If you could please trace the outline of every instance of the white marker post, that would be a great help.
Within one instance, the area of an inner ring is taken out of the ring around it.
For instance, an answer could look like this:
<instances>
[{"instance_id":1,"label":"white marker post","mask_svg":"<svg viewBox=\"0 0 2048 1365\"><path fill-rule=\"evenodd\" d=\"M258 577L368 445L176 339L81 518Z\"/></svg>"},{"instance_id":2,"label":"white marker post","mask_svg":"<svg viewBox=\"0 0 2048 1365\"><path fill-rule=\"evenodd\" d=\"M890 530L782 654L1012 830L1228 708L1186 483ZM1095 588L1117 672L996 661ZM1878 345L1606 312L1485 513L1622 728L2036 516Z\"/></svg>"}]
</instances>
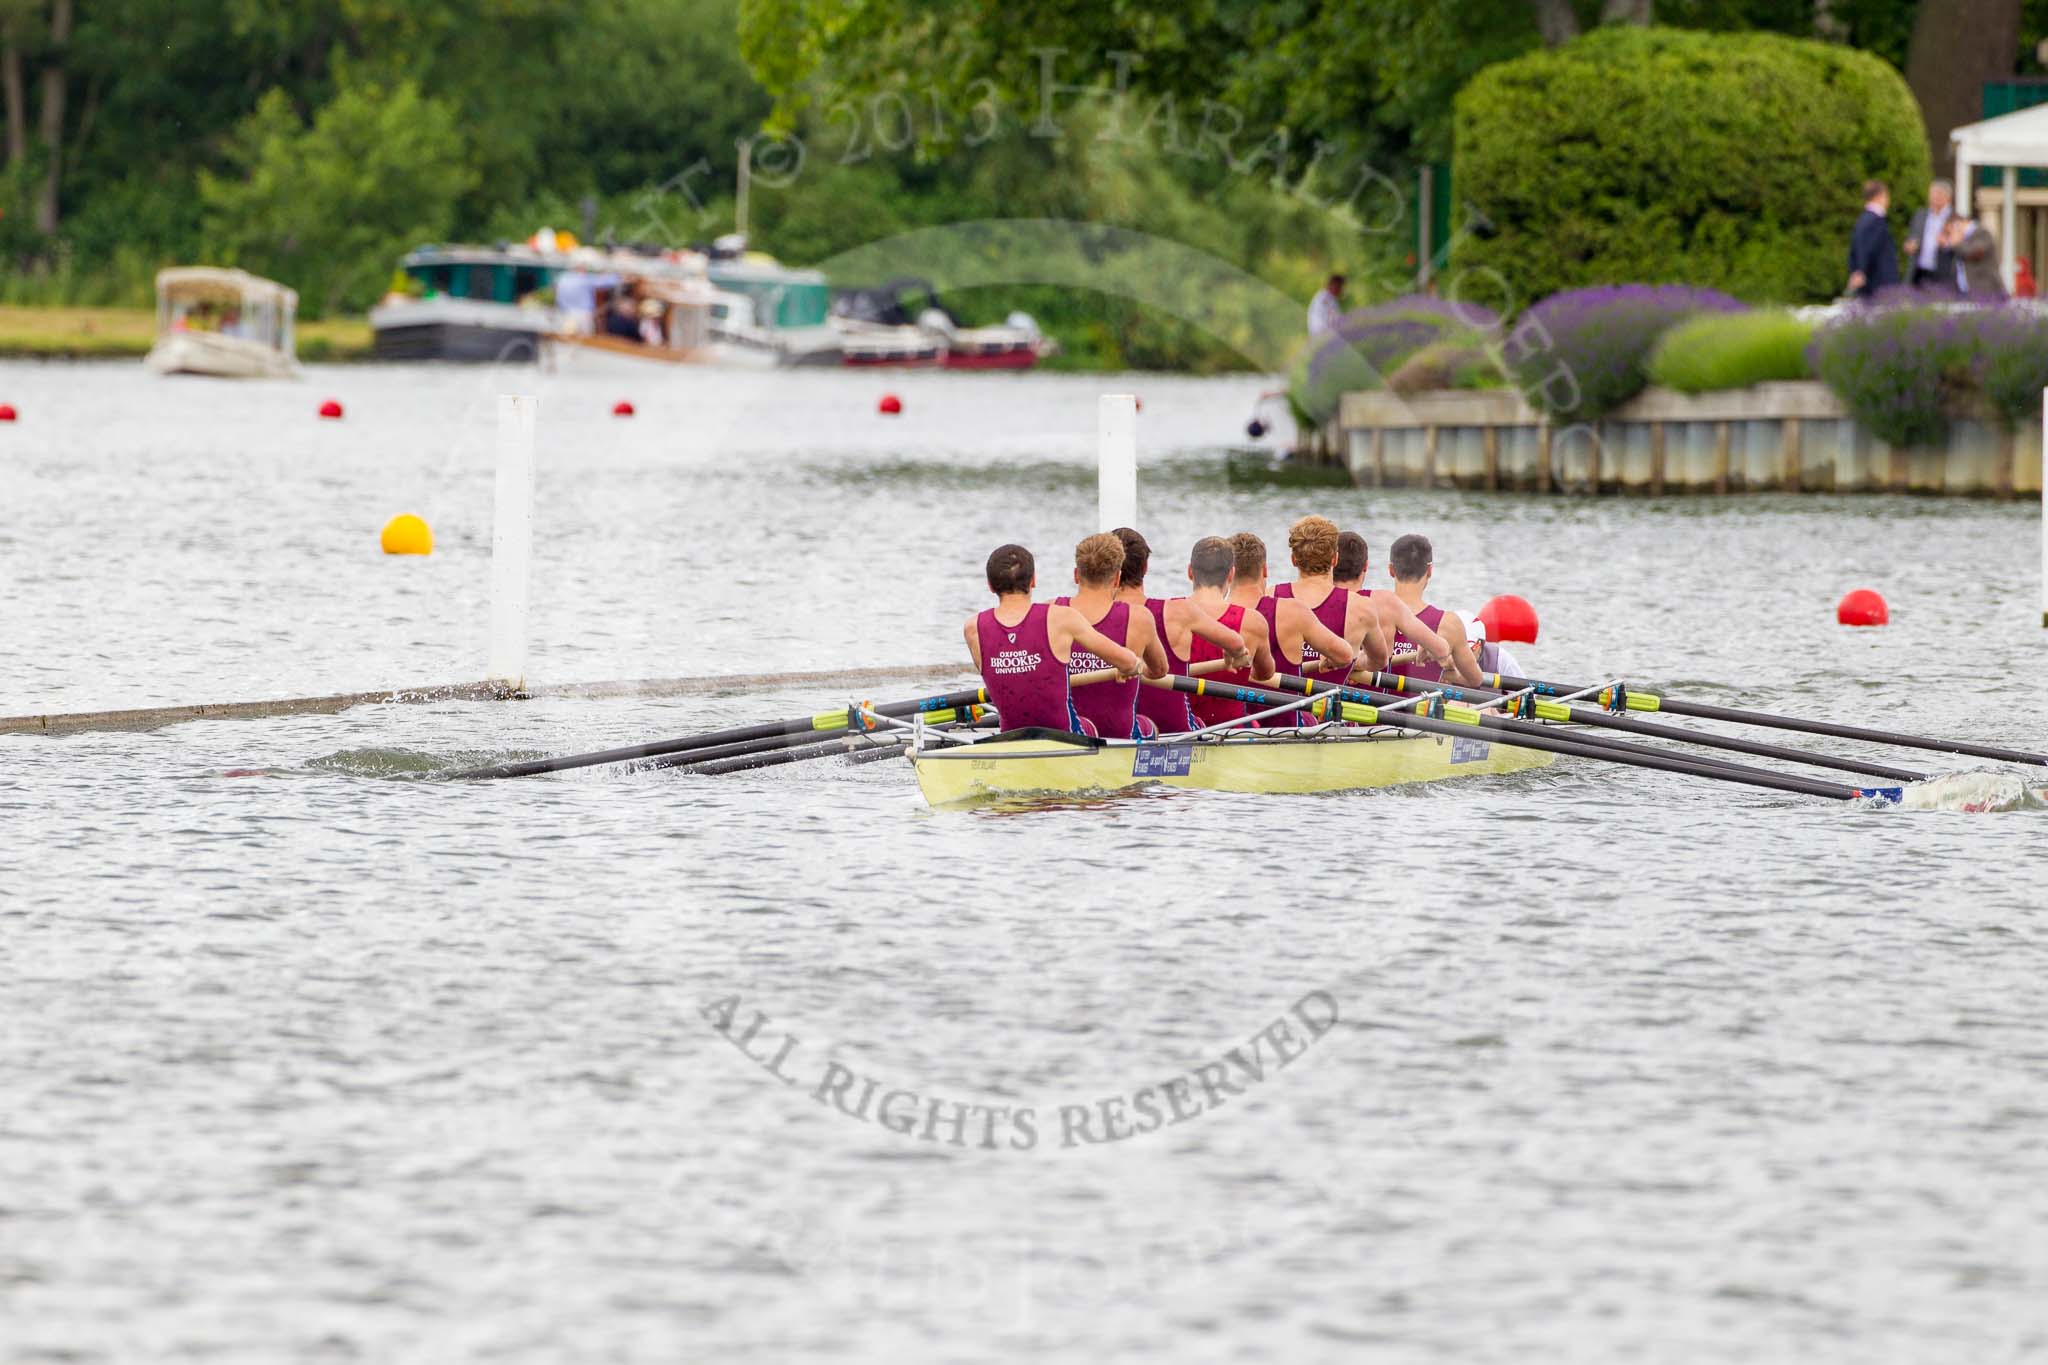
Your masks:
<instances>
[{"instance_id":1,"label":"white marker post","mask_svg":"<svg viewBox=\"0 0 2048 1365\"><path fill-rule=\"evenodd\" d=\"M2043 411L2044 421L2039 450L2041 461L2042 540L2042 579L2043 627L2048 629L2048 389L2043 390Z\"/></svg>"},{"instance_id":2,"label":"white marker post","mask_svg":"<svg viewBox=\"0 0 2048 1365\"><path fill-rule=\"evenodd\" d=\"M1099 479L1098 490L1098 530L1106 532L1121 526L1137 527L1137 479L1136 446L1137 400L1131 394L1105 394L1099 401L1098 440Z\"/></svg>"},{"instance_id":3,"label":"white marker post","mask_svg":"<svg viewBox=\"0 0 2048 1365\"><path fill-rule=\"evenodd\" d=\"M498 429L492 561L492 606L487 681L516 693L524 689L528 632L533 509L535 429L538 401L533 395L500 395L498 407Z\"/></svg>"}]
</instances>

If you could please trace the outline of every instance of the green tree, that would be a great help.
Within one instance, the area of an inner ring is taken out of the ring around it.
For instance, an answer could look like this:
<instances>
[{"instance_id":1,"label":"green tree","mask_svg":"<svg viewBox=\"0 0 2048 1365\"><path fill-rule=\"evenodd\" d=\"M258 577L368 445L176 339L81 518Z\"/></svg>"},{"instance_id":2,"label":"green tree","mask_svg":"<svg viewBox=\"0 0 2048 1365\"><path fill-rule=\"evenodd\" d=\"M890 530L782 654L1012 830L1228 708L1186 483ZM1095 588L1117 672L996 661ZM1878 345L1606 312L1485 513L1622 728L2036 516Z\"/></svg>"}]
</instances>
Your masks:
<instances>
[{"instance_id":1,"label":"green tree","mask_svg":"<svg viewBox=\"0 0 2048 1365\"><path fill-rule=\"evenodd\" d=\"M409 81L388 87L345 77L334 98L306 125L280 91L271 91L236 129L225 152L231 174L200 173L206 243L217 255L298 287L311 313L366 305L377 296L397 256L414 244L443 238L455 220L456 205L475 183L454 113L444 102L423 97Z\"/></svg>"}]
</instances>

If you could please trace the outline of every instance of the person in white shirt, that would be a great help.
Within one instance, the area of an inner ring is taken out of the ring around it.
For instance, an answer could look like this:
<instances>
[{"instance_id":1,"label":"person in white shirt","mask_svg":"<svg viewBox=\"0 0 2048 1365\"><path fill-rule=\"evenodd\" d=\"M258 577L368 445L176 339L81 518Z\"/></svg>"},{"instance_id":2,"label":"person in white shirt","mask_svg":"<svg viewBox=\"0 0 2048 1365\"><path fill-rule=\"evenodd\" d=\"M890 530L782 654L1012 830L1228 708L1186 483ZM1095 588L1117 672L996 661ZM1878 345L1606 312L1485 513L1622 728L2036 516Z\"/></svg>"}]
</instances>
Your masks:
<instances>
[{"instance_id":1,"label":"person in white shirt","mask_svg":"<svg viewBox=\"0 0 2048 1365\"><path fill-rule=\"evenodd\" d=\"M1331 274L1323 288L1314 297L1309 305L1307 317L1308 333L1312 338L1334 330L1342 314L1341 300L1347 277L1341 274Z\"/></svg>"},{"instance_id":2,"label":"person in white shirt","mask_svg":"<svg viewBox=\"0 0 2048 1365\"><path fill-rule=\"evenodd\" d=\"M1954 257L1942 238L1952 215L1953 186L1947 179L1935 179L1929 186L1927 206L1912 215L1907 229L1906 246L1910 255L1907 282L1917 287L1932 283L1941 288L1949 288L1954 282Z\"/></svg>"},{"instance_id":3,"label":"person in white shirt","mask_svg":"<svg viewBox=\"0 0 2048 1365\"><path fill-rule=\"evenodd\" d=\"M1469 645L1483 674L1500 674L1507 677L1526 677L1521 665L1504 645L1488 642L1485 623L1475 613L1464 616Z\"/></svg>"}]
</instances>

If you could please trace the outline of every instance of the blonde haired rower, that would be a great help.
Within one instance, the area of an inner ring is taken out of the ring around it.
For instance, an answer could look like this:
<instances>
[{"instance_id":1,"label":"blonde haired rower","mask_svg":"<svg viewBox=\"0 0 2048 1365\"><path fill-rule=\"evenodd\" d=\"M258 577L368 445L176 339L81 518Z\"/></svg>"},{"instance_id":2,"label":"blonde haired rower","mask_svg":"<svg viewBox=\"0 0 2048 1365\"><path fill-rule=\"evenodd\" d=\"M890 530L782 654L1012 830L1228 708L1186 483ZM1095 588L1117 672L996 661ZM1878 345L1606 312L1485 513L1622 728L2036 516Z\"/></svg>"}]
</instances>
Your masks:
<instances>
[{"instance_id":1,"label":"blonde haired rower","mask_svg":"<svg viewBox=\"0 0 2048 1365\"><path fill-rule=\"evenodd\" d=\"M1087 536L1076 545L1074 560L1075 593L1055 598L1055 606L1072 606L1101 636L1138 654L1146 677L1164 677L1169 667L1151 613L1117 598L1126 552L1124 543L1114 532ZM1077 715L1101 736L1112 738L1146 738L1137 716L1140 685L1136 678L1111 682L1095 682L1074 690L1072 698ZM1068 659L1070 676L1108 669L1109 663L1077 643Z\"/></svg>"},{"instance_id":2,"label":"blonde haired rower","mask_svg":"<svg viewBox=\"0 0 2048 1365\"><path fill-rule=\"evenodd\" d=\"M1291 662L1311 651L1319 657L1341 662L1352 660L1356 653L1350 642L1324 626L1313 612L1293 597L1273 598L1268 581L1268 554L1263 539L1250 532L1240 532L1229 538L1235 560L1235 577L1229 601L1247 609L1246 622L1257 621L1260 639L1268 648L1263 671L1255 671L1243 680L1254 684L1271 679L1276 671L1298 676L1298 666ZM1284 659L1291 665L1287 668L1280 667Z\"/></svg>"},{"instance_id":3,"label":"blonde haired rower","mask_svg":"<svg viewBox=\"0 0 2048 1365\"><path fill-rule=\"evenodd\" d=\"M1273 588L1274 609L1268 620L1281 644L1275 655L1282 672L1328 682L1346 682L1354 664L1371 669L1383 668L1389 658L1391 633L1385 622L1386 608L1379 599L1393 596L1343 589L1334 580L1340 533L1333 521L1313 515L1299 519L1289 530L1289 554L1297 575L1293 582ZM1278 607L1289 599L1307 608L1327 631L1339 635L1357 651L1357 659L1334 667L1306 640L1297 652ZM1439 637L1418 625L1415 637L1425 650L1448 657L1448 649Z\"/></svg>"}]
</instances>

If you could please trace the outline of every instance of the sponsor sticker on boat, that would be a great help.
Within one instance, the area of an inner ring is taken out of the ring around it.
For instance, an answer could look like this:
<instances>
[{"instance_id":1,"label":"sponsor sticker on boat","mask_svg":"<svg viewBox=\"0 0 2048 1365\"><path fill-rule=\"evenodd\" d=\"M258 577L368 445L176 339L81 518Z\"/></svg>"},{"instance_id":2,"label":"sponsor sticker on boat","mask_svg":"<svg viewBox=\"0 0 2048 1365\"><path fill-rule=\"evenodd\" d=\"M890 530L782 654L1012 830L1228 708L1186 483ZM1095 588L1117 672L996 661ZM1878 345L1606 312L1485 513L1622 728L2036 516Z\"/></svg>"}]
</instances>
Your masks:
<instances>
[{"instance_id":1,"label":"sponsor sticker on boat","mask_svg":"<svg viewBox=\"0 0 2048 1365\"><path fill-rule=\"evenodd\" d=\"M1451 764L1483 761L1489 756L1491 745L1484 741L1460 737L1452 740Z\"/></svg>"},{"instance_id":2,"label":"sponsor sticker on boat","mask_svg":"<svg viewBox=\"0 0 2048 1365\"><path fill-rule=\"evenodd\" d=\"M1172 777L1189 775L1192 760L1193 745L1142 745L1134 750L1132 777Z\"/></svg>"}]
</instances>

